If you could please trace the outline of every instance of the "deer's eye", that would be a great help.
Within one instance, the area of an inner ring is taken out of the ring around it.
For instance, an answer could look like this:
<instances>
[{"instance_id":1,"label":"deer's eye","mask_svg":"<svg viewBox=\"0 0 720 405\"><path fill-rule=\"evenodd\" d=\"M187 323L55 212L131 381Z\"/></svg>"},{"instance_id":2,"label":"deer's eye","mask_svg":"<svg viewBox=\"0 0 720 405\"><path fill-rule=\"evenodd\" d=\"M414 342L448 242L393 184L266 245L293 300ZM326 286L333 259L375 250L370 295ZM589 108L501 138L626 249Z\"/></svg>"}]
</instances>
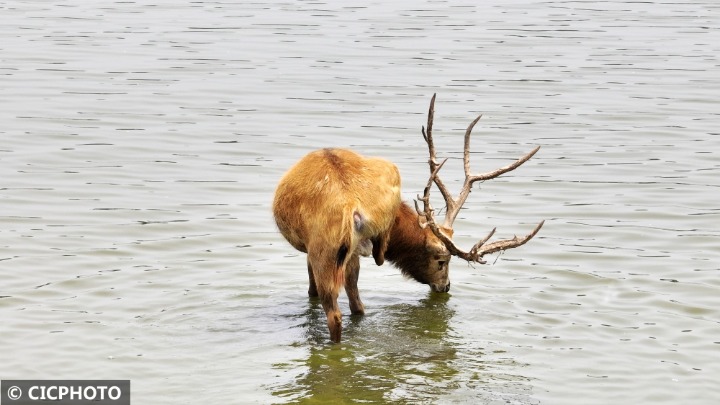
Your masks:
<instances>
[{"instance_id":1,"label":"deer's eye","mask_svg":"<svg viewBox=\"0 0 720 405\"><path fill-rule=\"evenodd\" d=\"M447 262L446 260L440 260L436 263L438 263L438 266L441 271L445 266Z\"/></svg>"}]
</instances>

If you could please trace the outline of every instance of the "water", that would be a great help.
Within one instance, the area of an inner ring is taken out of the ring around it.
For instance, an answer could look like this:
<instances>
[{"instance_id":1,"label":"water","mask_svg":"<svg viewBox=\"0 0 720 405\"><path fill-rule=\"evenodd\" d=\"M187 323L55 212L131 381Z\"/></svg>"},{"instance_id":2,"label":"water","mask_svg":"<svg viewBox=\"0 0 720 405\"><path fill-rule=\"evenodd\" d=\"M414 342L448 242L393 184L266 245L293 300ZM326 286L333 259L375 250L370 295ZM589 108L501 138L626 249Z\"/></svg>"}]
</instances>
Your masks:
<instances>
[{"instance_id":1,"label":"water","mask_svg":"<svg viewBox=\"0 0 720 405\"><path fill-rule=\"evenodd\" d=\"M555 404L718 403L720 370L720 266L718 123L720 7L713 2L507 1L340 2L0 2L0 275L0 379L130 378L135 403L472 403ZM451 157L441 175L454 191L460 186L462 132L475 114L484 113L473 137L473 169L493 170L541 144L539 154L515 172L484 184L472 194L456 223L456 242L467 248L497 225L500 238L528 232L541 218L547 221L539 236L525 246L491 258L488 266L451 262L452 291L446 295L432 295L425 286L403 279L395 269L363 260L360 285L367 316L350 318L346 297L340 297L346 324L343 344L329 345L322 308L308 297L304 257L291 249L277 232L268 209L276 181L293 162L315 147L341 146L395 161L403 177L403 197L409 201L423 188L428 172L420 130L433 92L437 92L435 131L439 157Z\"/></svg>"}]
</instances>

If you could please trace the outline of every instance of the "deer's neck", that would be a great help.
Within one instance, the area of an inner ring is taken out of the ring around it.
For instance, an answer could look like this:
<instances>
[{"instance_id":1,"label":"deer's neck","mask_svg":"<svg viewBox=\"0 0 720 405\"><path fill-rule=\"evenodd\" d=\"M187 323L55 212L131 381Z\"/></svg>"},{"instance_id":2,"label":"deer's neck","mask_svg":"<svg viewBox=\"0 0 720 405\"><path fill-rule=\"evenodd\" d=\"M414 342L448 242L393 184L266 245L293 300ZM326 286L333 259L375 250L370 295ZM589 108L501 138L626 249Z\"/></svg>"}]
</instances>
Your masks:
<instances>
[{"instance_id":1,"label":"deer's neck","mask_svg":"<svg viewBox=\"0 0 720 405\"><path fill-rule=\"evenodd\" d=\"M418 280L419 273L428 266L429 254L426 247L426 235L425 230L421 228L418 222L418 215L407 203L402 203L396 216L394 225L391 231L387 249L385 253L385 258L395 266L399 268L404 275Z\"/></svg>"}]
</instances>

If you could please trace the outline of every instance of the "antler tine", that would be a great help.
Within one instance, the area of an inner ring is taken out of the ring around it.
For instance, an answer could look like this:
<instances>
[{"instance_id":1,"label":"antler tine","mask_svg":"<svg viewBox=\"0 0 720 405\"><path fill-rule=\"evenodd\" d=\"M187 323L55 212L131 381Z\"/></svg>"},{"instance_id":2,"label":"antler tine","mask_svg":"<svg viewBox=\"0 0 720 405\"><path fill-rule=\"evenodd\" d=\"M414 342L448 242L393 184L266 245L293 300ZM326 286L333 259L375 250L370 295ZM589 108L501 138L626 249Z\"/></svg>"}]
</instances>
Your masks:
<instances>
[{"instance_id":1,"label":"antler tine","mask_svg":"<svg viewBox=\"0 0 720 405\"><path fill-rule=\"evenodd\" d=\"M420 228L423 229L427 228L428 224L427 220L428 216L425 212L421 211L418 205L418 200L414 200L415 209L418 214L417 220ZM429 210L432 214L434 210L433 210L431 206ZM418 199L422 200L424 200L418 196ZM423 222L423 218L426 218L425 222Z\"/></svg>"},{"instance_id":2,"label":"antler tine","mask_svg":"<svg viewBox=\"0 0 720 405\"><path fill-rule=\"evenodd\" d=\"M480 258L486 254L489 254L514 248L521 246L526 243L530 240L537 234L544 224L545 221L543 220L535 227L531 233L521 238L515 237L511 239L497 241L481 247L476 252L479 258Z\"/></svg>"},{"instance_id":3,"label":"antler tine","mask_svg":"<svg viewBox=\"0 0 720 405\"><path fill-rule=\"evenodd\" d=\"M485 238L479 241L472 247L471 252L477 252L477 250L489 240L495 233L497 228L493 228Z\"/></svg>"},{"instance_id":4,"label":"antler tine","mask_svg":"<svg viewBox=\"0 0 720 405\"><path fill-rule=\"evenodd\" d=\"M482 118L482 114L481 114L471 122L468 127L465 134L464 139L463 161L464 165L464 169L466 177L471 177L469 160L470 156L470 136L473 129L477 122Z\"/></svg>"},{"instance_id":5,"label":"antler tine","mask_svg":"<svg viewBox=\"0 0 720 405\"><path fill-rule=\"evenodd\" d=\"M476 262L480 264L487 263L482 259L484 255L519 247L526 243L536 235L544 224L544 220L537 225L531 233L520 239L516 236L512 239L498 241L485 245L485 244L494 234L497 229L493 229L486 237L475 244L469 252L465 252L461 250L450 241L449 245L443 238L440 238L446 245L452 254L469 262Z\"/></svg>"},{"instance_id":6,"label":"antler tine","mask_svg":"<svg viewBox=\"0 0 720 405\"><path fill-rule=\"evenodd\" d=\"M430 191L432 184L436 180L439 171L447 161L445 158L440 164L438 164L432 172L424 189L423 197L418 196L418 200L422 201L424 205L423 207L424 209L422 212L420 211L416 199L415 204L416 210L418 214L426 217L427 223L434 222L434 211L430 203Z\"/></svg>"},{"instance_id":7,"label":"antler tine","mask_svg":"<svg viewBox=\"0 0 720 405\"><path fill-rule=\"evenodd\" d=\"M430 155L430 158L434 160L435 156L435 150L434 145L432 139L432 129L434 117L434 106L436 97L436 93L432 96L431 100L428 113L427 128L427 134L426 131L426 127L422 127L422 133L425 140L428 143Z\"/></svg>"},{"instance_id":8,"label":"antler tine","mask_svg":"<svg viewBox=\"0 0 720 405\"><path fill-rule=\"evenodd\" d=\"M428 111L427 127L422 127L422 135L428 146L429 154L429 165L431 173L435 171L438 165L436 156L436 152L432 135L432 131L434 118L434 107L436 98L436 94L433 94ZM452 196L442 181L438 176L434 176L434 181L441 193L447 205L452 205Z\"/></svg>"},{"instance_id":9,"label":"antler tine","mask_svg":"<svg viewBox=\"0 0 720 405\"><path fill-rule=\"evenodd\" d=\"M505 166L490 172L485 173L477 175L470 176L470 183L482 180L482 181L492 179L515 169L520 166L534 156L539 150L542 146L538 146L521 157L511 164Z\"/></svg>"},{"instance_id":10,"label":"antler tine","mask_svg":"<svg viewBox=\"0 0 720 405\"><path fill-rule=\"evenodd\" d=\"M418 224L421 228L425 229L430 222L435 223L435 214L430 202L430 189L438 173L448 159L444 159L439 165L438 164L432 172L423 192L423 197L418 196L417 200L415 200L415 210L418 214ZM420 211L420 207L418 205L418 200L423 201L423 211ZM425 218L425 224L422 223L422 218ZM423 131L423 136L425 135L425 131Z\"/></svg>"},{"instance_id":11,"label":"antler tine","mask_svg":"<svg viewBox=\"0 0 720 405\"><path fill-rule=\"evenodd\" d=\"M470 173L470 136L474 127L481 118L483 114L479 114L469 125L465 133L464 140L463 157L463 161L465 176L463 187L457 199L450 198L447 204L448 206L445 218L444 225L446 227L452 227L454 221L467 198L471 190L472 183L475 181Z\"/></svg>"}]
</instances>

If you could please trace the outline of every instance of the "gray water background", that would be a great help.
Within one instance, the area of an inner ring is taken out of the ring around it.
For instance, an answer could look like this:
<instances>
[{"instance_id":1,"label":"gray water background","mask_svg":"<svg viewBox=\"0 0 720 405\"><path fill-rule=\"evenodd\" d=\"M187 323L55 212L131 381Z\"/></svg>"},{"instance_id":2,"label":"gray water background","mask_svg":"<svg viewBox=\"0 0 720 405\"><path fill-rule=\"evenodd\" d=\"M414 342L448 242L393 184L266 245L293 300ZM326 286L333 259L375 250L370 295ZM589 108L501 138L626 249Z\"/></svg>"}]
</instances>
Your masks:
<instances>
[{"instance_id":1,"label":"gray water background","mask_svg":"<svg viewBox=\"0 0 720 405\"><path fill-rule=\"evenodd\" d=\"M131 379L134 404L207 403L309 403L716 404L720 399L720 226L719 185L720 4L710 1L475 1L315 2L98 1L0 1L0 379ZM308 298L304 256L292 250L276 231L268 208L278 179L293 162L312 149L339 145L396 162L403 177L403 197L409 201L422 190L428 174L426 149L420 134L431 94L438 92L435 127L439 157L451 157L441 175L454 191L460 187L462 135L471 118L484 114L474 133L472 162L475 172L493 170L541 144L542 150L519 170L477 187L456 222L456 241L467 248L495 226L500 239L527 232L542 218L546 226L530 244L491 258L487 266L451 262L452 291L445 295L430 294L427 287L402 278L396 269L363 260L360 287L368 315L351 320L344 295L341 299L346 325L343 344L329 345L322 309Z\"/></svg>"}]
</instances>

